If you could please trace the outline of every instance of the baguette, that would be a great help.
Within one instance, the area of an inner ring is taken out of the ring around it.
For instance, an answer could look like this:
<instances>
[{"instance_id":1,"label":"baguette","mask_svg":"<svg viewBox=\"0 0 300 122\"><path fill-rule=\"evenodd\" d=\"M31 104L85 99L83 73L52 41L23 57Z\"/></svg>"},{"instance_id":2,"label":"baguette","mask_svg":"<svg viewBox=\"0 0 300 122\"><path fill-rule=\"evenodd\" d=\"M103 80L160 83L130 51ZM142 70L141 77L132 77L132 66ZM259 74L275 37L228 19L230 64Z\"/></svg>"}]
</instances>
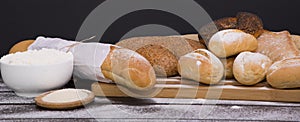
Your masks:
<instances>
[{"instance_id":1,"label":"baguette","mask_svg":"<svg viewBox=\"0 0 300 122\"><path fill-rule=\"evenodd\" d=\"M99 65L99 67L105 78L109 79L118 84L124 85L125 87L134 89L139 90L147 90L152 88L156 82L156 76L153 69L151 65L144 57L133 51L126 49L114 45L110 45L110 50L104 61L100 67ZM20 51L25 51L31 45L25 45L23 44L28 42L20 42L15 45L13 50L17 52ZM21 47L19 48L14 48L16 47ZM102 79L104 78L100 78L98 79ZM101 54L100 57L102 56Z\"/></svg>"},{"instance_id":2,"label":"baguette","mask_svg":"<svg viewBox=\"0 0 300 122\"><path fill-rule=\"evenodd\" d=\"M300 87L300 57L293 57L295 58L284 59L280 61L275 62L268 70L266 80L267 78L267 81L272 87L277 88L296 88Z\"/></svg>"},{"instance_id":3,"label":"baguette","mask_svg":"<svg viewBox=\"0 0 300 122\"><path fill-rule=\"evenodd\" d=\"M292 40L295 44L299 51L300 49L300 36L298 35L291 35L291 38Z\"/></svg>"}]
</instances>

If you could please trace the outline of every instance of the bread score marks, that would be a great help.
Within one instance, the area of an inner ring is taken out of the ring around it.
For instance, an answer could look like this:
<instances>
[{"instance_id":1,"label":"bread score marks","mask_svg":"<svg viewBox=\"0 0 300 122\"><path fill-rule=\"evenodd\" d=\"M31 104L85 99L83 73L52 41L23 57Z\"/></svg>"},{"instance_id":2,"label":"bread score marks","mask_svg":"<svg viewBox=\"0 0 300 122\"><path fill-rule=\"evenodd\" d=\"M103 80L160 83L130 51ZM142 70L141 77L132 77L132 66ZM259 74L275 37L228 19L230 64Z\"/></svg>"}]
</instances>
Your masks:
<instances>
[{"instance_id":1,"label":"bread score marks","mask_svg":"<svg viewBox=\"0 0 300 122\"><path fill-rule=\"evenodd\" d=\"M300 57L293 57L295 58L284 59L280 61L275 62L268 70L266 80L267 78L267 81L272 87L277 88L299 88L300 86Z\"/></svg>"},{"instance_id":2,"label":"bread score marks","mask_svg":"<svg viewBox=\"0 0 300 122\"><path fill-rule=\"evenodd\" d=\"M179 60L178 67L179 74L184 78L190 79L206 84L217 84L222 78L224 74L224 67L221 61L213 54L207 50L205 49L198 49L181 57Z\"/></svg>"},{"instance_id":3,"label":"bread score marks","mask_svg":"<svg viewBox=\"0 0 300 122\"><path fill-rule=\"evenodd\" d=\"M254 51L257 49L258 45L258 43L255 37L240 30L234 29L226 29L228 30L224 30L220 31L213 35L209 42L208 49L211 51L217 56L223 58L235 55L245 51Z\"/></svg>"},{"instance_id":4,"label":"bread score marks","mask_svg":"<svg viewBox=\"0 0 300 122\"><path fill-rule=\"evenodd\" d=\"M299 56L300 53L295 44L292 40L289 32L288 31L274 32L265 31L258 39L258 47L256 51L257 52L261 53L267 56L273 61L279 61L284 59L291 58L298 56Z\"/></svg>"},{"instance_id":5,"label":"bread score marks","mask_svg":"<svg viewBox=\"0 0 300 122\"><path fill-rule=\"evenodd\" d=\"M245 52L241 52L236 58L233 64L233 73L236 80L240 83L246 85L253 85L258 83L264 79L265 79L266 74L268 69L272 64L272 63L271 59L264 55L259 53Z\"/></svg>"}]
</instances>

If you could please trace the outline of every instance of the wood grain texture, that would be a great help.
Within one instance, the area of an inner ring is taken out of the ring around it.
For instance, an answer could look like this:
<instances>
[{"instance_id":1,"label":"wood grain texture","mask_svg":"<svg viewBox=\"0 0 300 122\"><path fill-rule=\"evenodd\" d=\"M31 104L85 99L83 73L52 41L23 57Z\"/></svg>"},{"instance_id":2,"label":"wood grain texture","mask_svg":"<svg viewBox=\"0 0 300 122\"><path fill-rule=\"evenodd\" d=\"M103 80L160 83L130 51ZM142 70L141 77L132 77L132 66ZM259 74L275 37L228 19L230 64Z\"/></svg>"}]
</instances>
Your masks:
<instances>
[{"instance_id":1,"label":"wood grain texture","mask_svg":"<svg viewBox=\"0 0 300 122\"><path fill-rule=\"evenodd\" d=\"M275 89L270 87L266 82L262 82L253 86L244 86L233 80L225 80L221 82L221 83L217 85L213 85L209 86L201 84L195 84L195 82L183 79L179 77L175 77L171 78L163 78L157 79L158 83L155 87L158 88L162 88L159 93L152 97L159 98L198 98L213 99L236 100L247 100L266 101L270 101L293 102L300 102L300 89ZM96 96L119 97L127 97L128 95L121 91L118 86L114 84L110 84L95 82L92 86L92 90Z\"/></svg>"}]
</instances>

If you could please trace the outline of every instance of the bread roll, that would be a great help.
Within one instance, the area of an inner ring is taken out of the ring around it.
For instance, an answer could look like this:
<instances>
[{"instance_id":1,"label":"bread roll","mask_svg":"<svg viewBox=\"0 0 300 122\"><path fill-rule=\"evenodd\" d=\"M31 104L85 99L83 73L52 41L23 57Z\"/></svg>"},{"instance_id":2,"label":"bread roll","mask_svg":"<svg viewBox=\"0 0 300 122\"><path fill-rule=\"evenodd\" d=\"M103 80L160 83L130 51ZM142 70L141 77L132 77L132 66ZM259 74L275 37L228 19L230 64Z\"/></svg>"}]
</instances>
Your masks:
<instances>
[{"instance_id":1,"label":"bread roll","mask_svg":"<svg viewBox=\"0 0 300 122\"><path fill-rule=\"evenodd\" d=\"M170 52L170 51L163 47L158 45L147 45L143 47L138 49L136 52L140 54L146 58L150 63L153 67L155 72L158 76L171 76L178 75L177 68L178 61L174 54ZM154 57L156 58L153 58Z\"/></svg>"},{"instance_id":2,"label":"bread roll","mask_svg":"<svg viewBox=\"0 0 300 122\"><path fill-rule=\"evenodd\" d=\"M224 30L220 31L213 35L209 42L208 49L211 51L217 56L223 58L235 55L241 52L246 51L255 51L257 48L257 41L255 37L240 30L234 29L226 29L228 30Z\"/></svg>"},{"instance_id":3,"label":"bread roll","mask_svg":"<svg viewBox=\"0 0 300 122\"><path fill-rule=\"evenodd\" d=\"M295 58L284 59L280 61L275 62L269 69L267 73L267 78L266 76L267 81L272 87L277 88L296 88L300 87L300 57L293 57Z\"/></svg>"},{"instance_id":4,"label":"bread roll","mask_svg":"<svg viewBox=\"0 0 300 122\"><path fill-rule=\"evenodd\" d=\"M288 58L292 58L297 56L300 54L295 44L291 39L290 34L288 31L274 32L265 31L258 39L258 47L256 51L267 56L274 62L284 59Z\"/></svg>"},{"instance_id":5,"label":"bread roll","mask_svg":"<svg viewBox=\"0 0 300 122\"><path fill-rule=\"evenodd\" d=\"M233 73L236 80L240 83L246 85L253 85L261 81L266 78L265 77L268 69L272 64L272 61L266 56L262 54L258 53L246 52L241 52L236 58L233 64Z\"/></svg>"},{"instance_id":6,"label":"bread roll","mask_svg":"<svg viewBox=\"0 0 300 122\"><path fill-rule=\"evenodd\" d=\"M178 70L180 75L184 78L190 79L206 84L216 84L220 81L224 74L224 68L222 63L217 57L207 50L205 49L198 49L181 57L178 62Z\"/></svg>"},{"instance_id":7,"label":"bread roll","mask_svg":"<svg viewBox=\"0 0 300 122\"><path fill-rule=\"evenodd\" d=\"M181 37L182 36L152 36L150 37L136 37L123 40L117 43L116 45L136 51L143 56L152 63L152 66L156 67L155 69L157 75L163 76L167 75L168 76L178 75L177 66L177 60L182 56L197 49L202 48L207 48L202 44L198 41L193 40Z\"/></svg>"},{"instance_id":8,"label":"bread roll","mask_svg":"<svg viewBox=\"0 0 300 122\"><path fill-rule=\"evenodd\" d=\"M300 36L298 35L291 35L291 39L295 44L298 49L299 51L300 49Z\"/></svg>"},{"instance_id":9,"label":"bread roll","mask_svg":"<svg viewBox=\"0 0 300 122\"><path fill-rule=\"evenodd\" d=\"M235 57L228 57L230 58L226 58L220 59L223 64L225 68L225 75L226 79L230 79L234 78L233 73L233 63L235 59Z\"/></svg>"},{"instance_id":10,"label":"bread roll","mask_svg":"<svg viewBox=\"0 0 300 122\"><path fill-rule=\"evenodd\" d=\"M102 72L106 79L107 78L113 80L115 83L124 85L124 86L138 90L144 90L151 89L154 85L156 82L156 78L155 73L151 65L144 57L133 51L115 46L111 46L111 50L107 57L105 59L101 67Z\"/></svg>"},{"instance_id":11,"label":"bread roll","mask_svg":"<svg viewBox=\"0 0 300 122\"><path fill-rule=\"evenodd\" d=\"M118 84L122 84L128 88L132 88L138 90L147 90L152 88L156 82L156 76L154 71L150 63L142 56L135 52L131 50L125 49L117 46L111 45L110 47L110 51L103 63L100 67L104 77L113 81ZM21 42L12 47L14 51L17 51L23 50L25 51L30 46L26 40L25 42ZM26 45L22 44L26 43Z\"/></svg>"},{"instance_id":12,"label":"bread roll","mask_svg":"<svg viewBox=\"0 0 300 122\"><path fill-rule=\"evenodd\" d=\"M20 42L19 42L12 47L9 52L10 54L13 53L26 51L29 46L30 45L35 41L33 40L25 40Z\"/></svg>"}]
</instances>

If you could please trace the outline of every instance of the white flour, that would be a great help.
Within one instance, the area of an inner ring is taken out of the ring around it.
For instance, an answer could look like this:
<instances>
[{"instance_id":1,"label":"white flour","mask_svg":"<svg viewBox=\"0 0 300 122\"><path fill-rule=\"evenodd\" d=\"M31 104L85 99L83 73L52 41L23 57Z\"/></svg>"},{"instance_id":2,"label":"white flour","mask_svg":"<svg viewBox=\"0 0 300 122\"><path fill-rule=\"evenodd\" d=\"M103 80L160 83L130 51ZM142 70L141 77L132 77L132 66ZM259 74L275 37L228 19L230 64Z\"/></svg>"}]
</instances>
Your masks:
<instances>
[{"instance_id":1,"label":"white flour","mask_svg":"<svg viewBox=\"0 0 300 122\"><path fill-rule=\"evenodd\" d=\"M9 54L5 56L3 56L0 60L1 63L11 64L18 65L44 65L55 64L60 63L73 58L73 56L71 52L67 53L53 49L48 49L44 48L40 50L29 50L25 52L18 52L13 54Z\"/></svg>"},{"instance_id":2,"label":"white flour","mask_svg":"<svg viewBox=\"0 0 300 122\"><path fill-rule=\"evenodd\" d=\"M43 101L48 102L57 103L61 103L72 102L86 99L89 95L87 91L86 90L72 89L61 89L63 90L58 90L51 93L42 98Z\"/></svg>"}]
</instances>

